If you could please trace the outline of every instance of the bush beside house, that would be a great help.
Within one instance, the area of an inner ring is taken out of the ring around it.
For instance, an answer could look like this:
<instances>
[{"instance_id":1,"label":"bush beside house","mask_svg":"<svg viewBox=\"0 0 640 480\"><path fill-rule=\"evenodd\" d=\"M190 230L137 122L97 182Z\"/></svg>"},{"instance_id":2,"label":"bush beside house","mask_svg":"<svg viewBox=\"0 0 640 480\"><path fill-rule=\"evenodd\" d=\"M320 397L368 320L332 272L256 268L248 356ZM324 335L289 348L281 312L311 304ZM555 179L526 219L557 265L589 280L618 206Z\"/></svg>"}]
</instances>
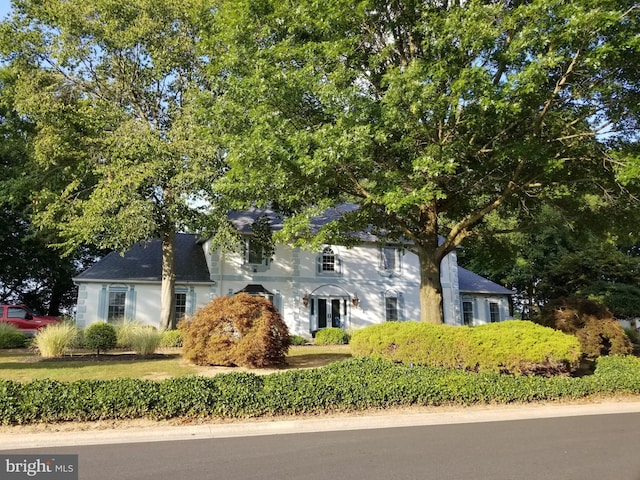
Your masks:
<instances>
[{"instance_id":1,"label":"bush beside house","mask_svg":"<svg viewBox=\"0 0 640 480\"><path fill-rule=\"evenodd\" d=\"M116 329L111 325L105 322L98 322L92 324L84 330L84 346L88 349L97 351L98 356L102 350L102 352L112 349L117 346L117 336Z\"/></svg>"},{"instance_id":2,"label":"bush beside house","mask_svg":"<svg viewBox=\"0 0 640 480\"><path fill-rule=\"evenodd\" d=\"M350 342L352 354L359 357L365 356L386 359L406 364L434 366L473 371L488 371L519 374L548 374L566 373L577 367L580 359L580 345L574 337L530 322L516 320L478 326L473 328L431 324L419 322L391 322L372 326L354 332Z\"/></svg>"},{"instance_id":3,"label":"bush beside house","mask_svg":"<svg viewBox=\"0 0 640 480\"><path fill-rule=\"evenodd\" d=\"M314 339L314 345L341 345L349 343L350 337L343 329L339 328L327 328L317 331Z\"/></svg>"},{"instance_id":4,"label":"bush beside house","mask_svg":"<svg viewBox=\"0 0 640 480\"><path fill-rule=\"evenodd\" d=\"M19 348L24 347L27 340L27 337L23 334L14 326L10 324L2 322L4 323L0 323L0 349L8 349Z\"/></svg>"},{"instance_id":5,"label":"bush beside house","mask_svg":"<svg viewBox=\"0 0 640 480\"><path fill-rule=\"evenodd\" d=\"M580 342L583 354L586 358L593 359L605 355L624 355L632 352L632 345L624 330L605 306L588 299L576 298L563 298L548 303L541 311L535 321L540 324L575 336Z\"/></svg>"},{"instance_id":6,"label":"bush beside house","mask_svg":"<svg viewBox=\"0 0 640 480\"><path fill-rule=\"evenodd\" d=\"M212 365L258 367L281 365L285 363L285 357L289 347L289 331L279 312L269 300L263 297L242 293L237 295L216 298L179 325L183 339L183 347L182 351L184 358L198 365Z\"/></svg>"}]
</instances>

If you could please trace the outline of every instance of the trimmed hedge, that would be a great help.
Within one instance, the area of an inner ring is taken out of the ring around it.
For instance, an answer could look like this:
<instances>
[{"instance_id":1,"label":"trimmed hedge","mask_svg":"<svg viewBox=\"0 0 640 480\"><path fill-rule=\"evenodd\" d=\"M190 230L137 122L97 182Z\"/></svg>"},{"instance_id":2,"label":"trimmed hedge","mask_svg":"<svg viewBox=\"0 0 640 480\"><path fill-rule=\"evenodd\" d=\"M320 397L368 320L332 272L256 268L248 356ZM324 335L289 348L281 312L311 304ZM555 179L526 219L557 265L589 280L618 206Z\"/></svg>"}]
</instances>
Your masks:
<instances>
[{"instance_id":1,"label":"trimmed hedge","mask_svg":"<svg viewBox=\"0 0 640 480\"><path fill-rule=\"evenodd\" d=\"M170 379L159 382L137 379L95 380L66 383L52 380L38 380L23 384L15 381L0 380L0 424L24 424L42 422L145 418L155 419L213 417L231 418L303 413L319 413L399 406L457 404L463 405L577 399L600 394L625 393L640 394L640 359L632 357L601 357L597 362L594 375L577 378L502 375L494 372L476 373L432 367L413 367L384 360L366 358L345 360L319 369L295 370L263 376L247 373L221 374L211 378L194 376Z\"/></svg>"},{"instance_id":2,"label":"trimmed hedge","mask_svg":"<svg viewBox=\"0 0 640 480\"><path fill-rule=\"evenodd\" d=\"M386 359L407 364L434 366L480 372L486 371L519 374L549 374L566 373L578 366L581 354L579 342L573 336L526 321L513 320L470 328L466 327L432 324L421 322L389 322L368 327L354 332L350 342L352 355L359 357L367 356Z\"/></svg>"},{"instance_id":3,"label":"trimmed hedge","mask_svg":"<svg viewBox=\"0 0 640 480\"><path fill-rule=\"evenodd\" d=\"M179 330L167 330L162 332L161 336L160 347L171 347L175 348L178 347L182 347L183 342L182 337L182 332Z\"/></svg>"},{"instance_id":4,"label":"trimmed hedge","mask_svg":"<svg viewBox=\"0 0 640 480\"><path fill-rule=\"evenodd\" d=\"M315 335L314 342L315 345L339 345L348 344L350 339L349 335L342 329L333 327L322 329L317 331Z\"/></svg>"}]
</instances>

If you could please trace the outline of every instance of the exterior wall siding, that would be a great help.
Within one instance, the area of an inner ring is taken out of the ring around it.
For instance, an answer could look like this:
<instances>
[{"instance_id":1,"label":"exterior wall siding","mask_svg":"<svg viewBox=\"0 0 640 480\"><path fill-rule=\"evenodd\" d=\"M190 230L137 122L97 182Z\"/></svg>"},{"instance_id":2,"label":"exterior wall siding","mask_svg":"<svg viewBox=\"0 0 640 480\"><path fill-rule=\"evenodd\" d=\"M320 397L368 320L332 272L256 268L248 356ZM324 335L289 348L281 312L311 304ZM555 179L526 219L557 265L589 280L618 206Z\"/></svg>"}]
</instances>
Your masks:
<instances>
[{"instance_id":1,"label":"exterior wall siding","mask_svg":"<svg viewBox=\"0 0 640 480\"><path fill-rule=\"evenodd\" d=\"M419 262L416 255L407 251L398 251L394 257L393 270L384 270L384 258L378 245L367 244L349 249L341 246L331 246L336 262L337 273L319 271L320 252L313 252L281 245L277 247L271 261L254 270L241 254L223 253L218 250L211 251L210 241L202 245L213 285L175 285L178 292L187 292L187 311L195 311L208 303L212 298L236 293L249 285L260 285L273 294L273 302L283 315L291 333L311 337L318 328L337 322L343 328L356 329L386 321L388 316L395 316L398 321L418 320L420 316L419 288L420 282ZM82 327L94 322L106 320L109 289L119 288L127 291L126 311L130 318L145 324L159 326L160 310L160 283L110 284L95 282L81 282L79 286L77 314L77 324ZM458 268L456 255L453 251L442 261L441 270L445 324L463 325L462 302L467 299L473 302L473 325L491 322L489 303L498 303L500 321L509 318L509 300L507 295L485 295L460 292L458 282Z\"/></svg>"}]
</instances>

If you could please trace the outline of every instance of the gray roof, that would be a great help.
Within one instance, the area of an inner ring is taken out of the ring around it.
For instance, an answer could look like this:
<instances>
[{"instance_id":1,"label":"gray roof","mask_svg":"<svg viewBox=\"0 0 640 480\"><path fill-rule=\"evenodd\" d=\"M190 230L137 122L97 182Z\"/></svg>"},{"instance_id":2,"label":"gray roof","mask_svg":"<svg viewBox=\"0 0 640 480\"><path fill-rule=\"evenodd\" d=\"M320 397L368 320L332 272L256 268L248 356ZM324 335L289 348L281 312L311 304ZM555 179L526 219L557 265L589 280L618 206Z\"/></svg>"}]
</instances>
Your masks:
<instances>
[{"instance_id":1,"label":"gray roof","mask_svg":"<svg viewBox=\"0 0 640 480\"><path fill-rule=\"evenodd\" d=\"M461 293L483 293L490 294L511 295L515 292L504 287L481 276L463 268L464 267L458 267L458 271L459 289Z\"/></svg>"},{"instance_id":2,"label":"gray roof","mask_svg":"<svg viewBox=\"0 0 640 480\"><path fill-rule=\"evenodd\" d=\"M123 255L113 251L91 267L74 278L75 281L115 281L160 282L162 260L161 241L157 239L146 242L137 243ZM198 237L193 234L176 234L176 255L175 259L176 275L176 283L212 283L202 246L198 241Z\"/></svg>"}]
</instances>

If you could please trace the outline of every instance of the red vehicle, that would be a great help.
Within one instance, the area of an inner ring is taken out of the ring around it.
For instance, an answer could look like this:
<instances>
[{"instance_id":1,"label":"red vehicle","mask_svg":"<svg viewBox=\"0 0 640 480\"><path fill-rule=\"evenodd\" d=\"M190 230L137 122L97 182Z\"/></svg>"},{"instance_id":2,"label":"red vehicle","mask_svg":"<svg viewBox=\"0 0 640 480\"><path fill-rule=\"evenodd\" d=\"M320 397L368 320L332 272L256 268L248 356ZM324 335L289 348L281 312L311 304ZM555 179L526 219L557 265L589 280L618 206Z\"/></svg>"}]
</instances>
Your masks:
<instances>
[{"instance_id":1,"label":"red vehicle","mask_svg":"<svg viewBox=\"0 0 640 480\"><path fill-rule=\"evenodd\" d=\"M39 329L53 323L58 323L62 320L59 317L39 315L24 305L0 305L0 322L5 322L13 325L19 329L24 334L30 336L35 335Z\"/></svg>"}]
</instances>

